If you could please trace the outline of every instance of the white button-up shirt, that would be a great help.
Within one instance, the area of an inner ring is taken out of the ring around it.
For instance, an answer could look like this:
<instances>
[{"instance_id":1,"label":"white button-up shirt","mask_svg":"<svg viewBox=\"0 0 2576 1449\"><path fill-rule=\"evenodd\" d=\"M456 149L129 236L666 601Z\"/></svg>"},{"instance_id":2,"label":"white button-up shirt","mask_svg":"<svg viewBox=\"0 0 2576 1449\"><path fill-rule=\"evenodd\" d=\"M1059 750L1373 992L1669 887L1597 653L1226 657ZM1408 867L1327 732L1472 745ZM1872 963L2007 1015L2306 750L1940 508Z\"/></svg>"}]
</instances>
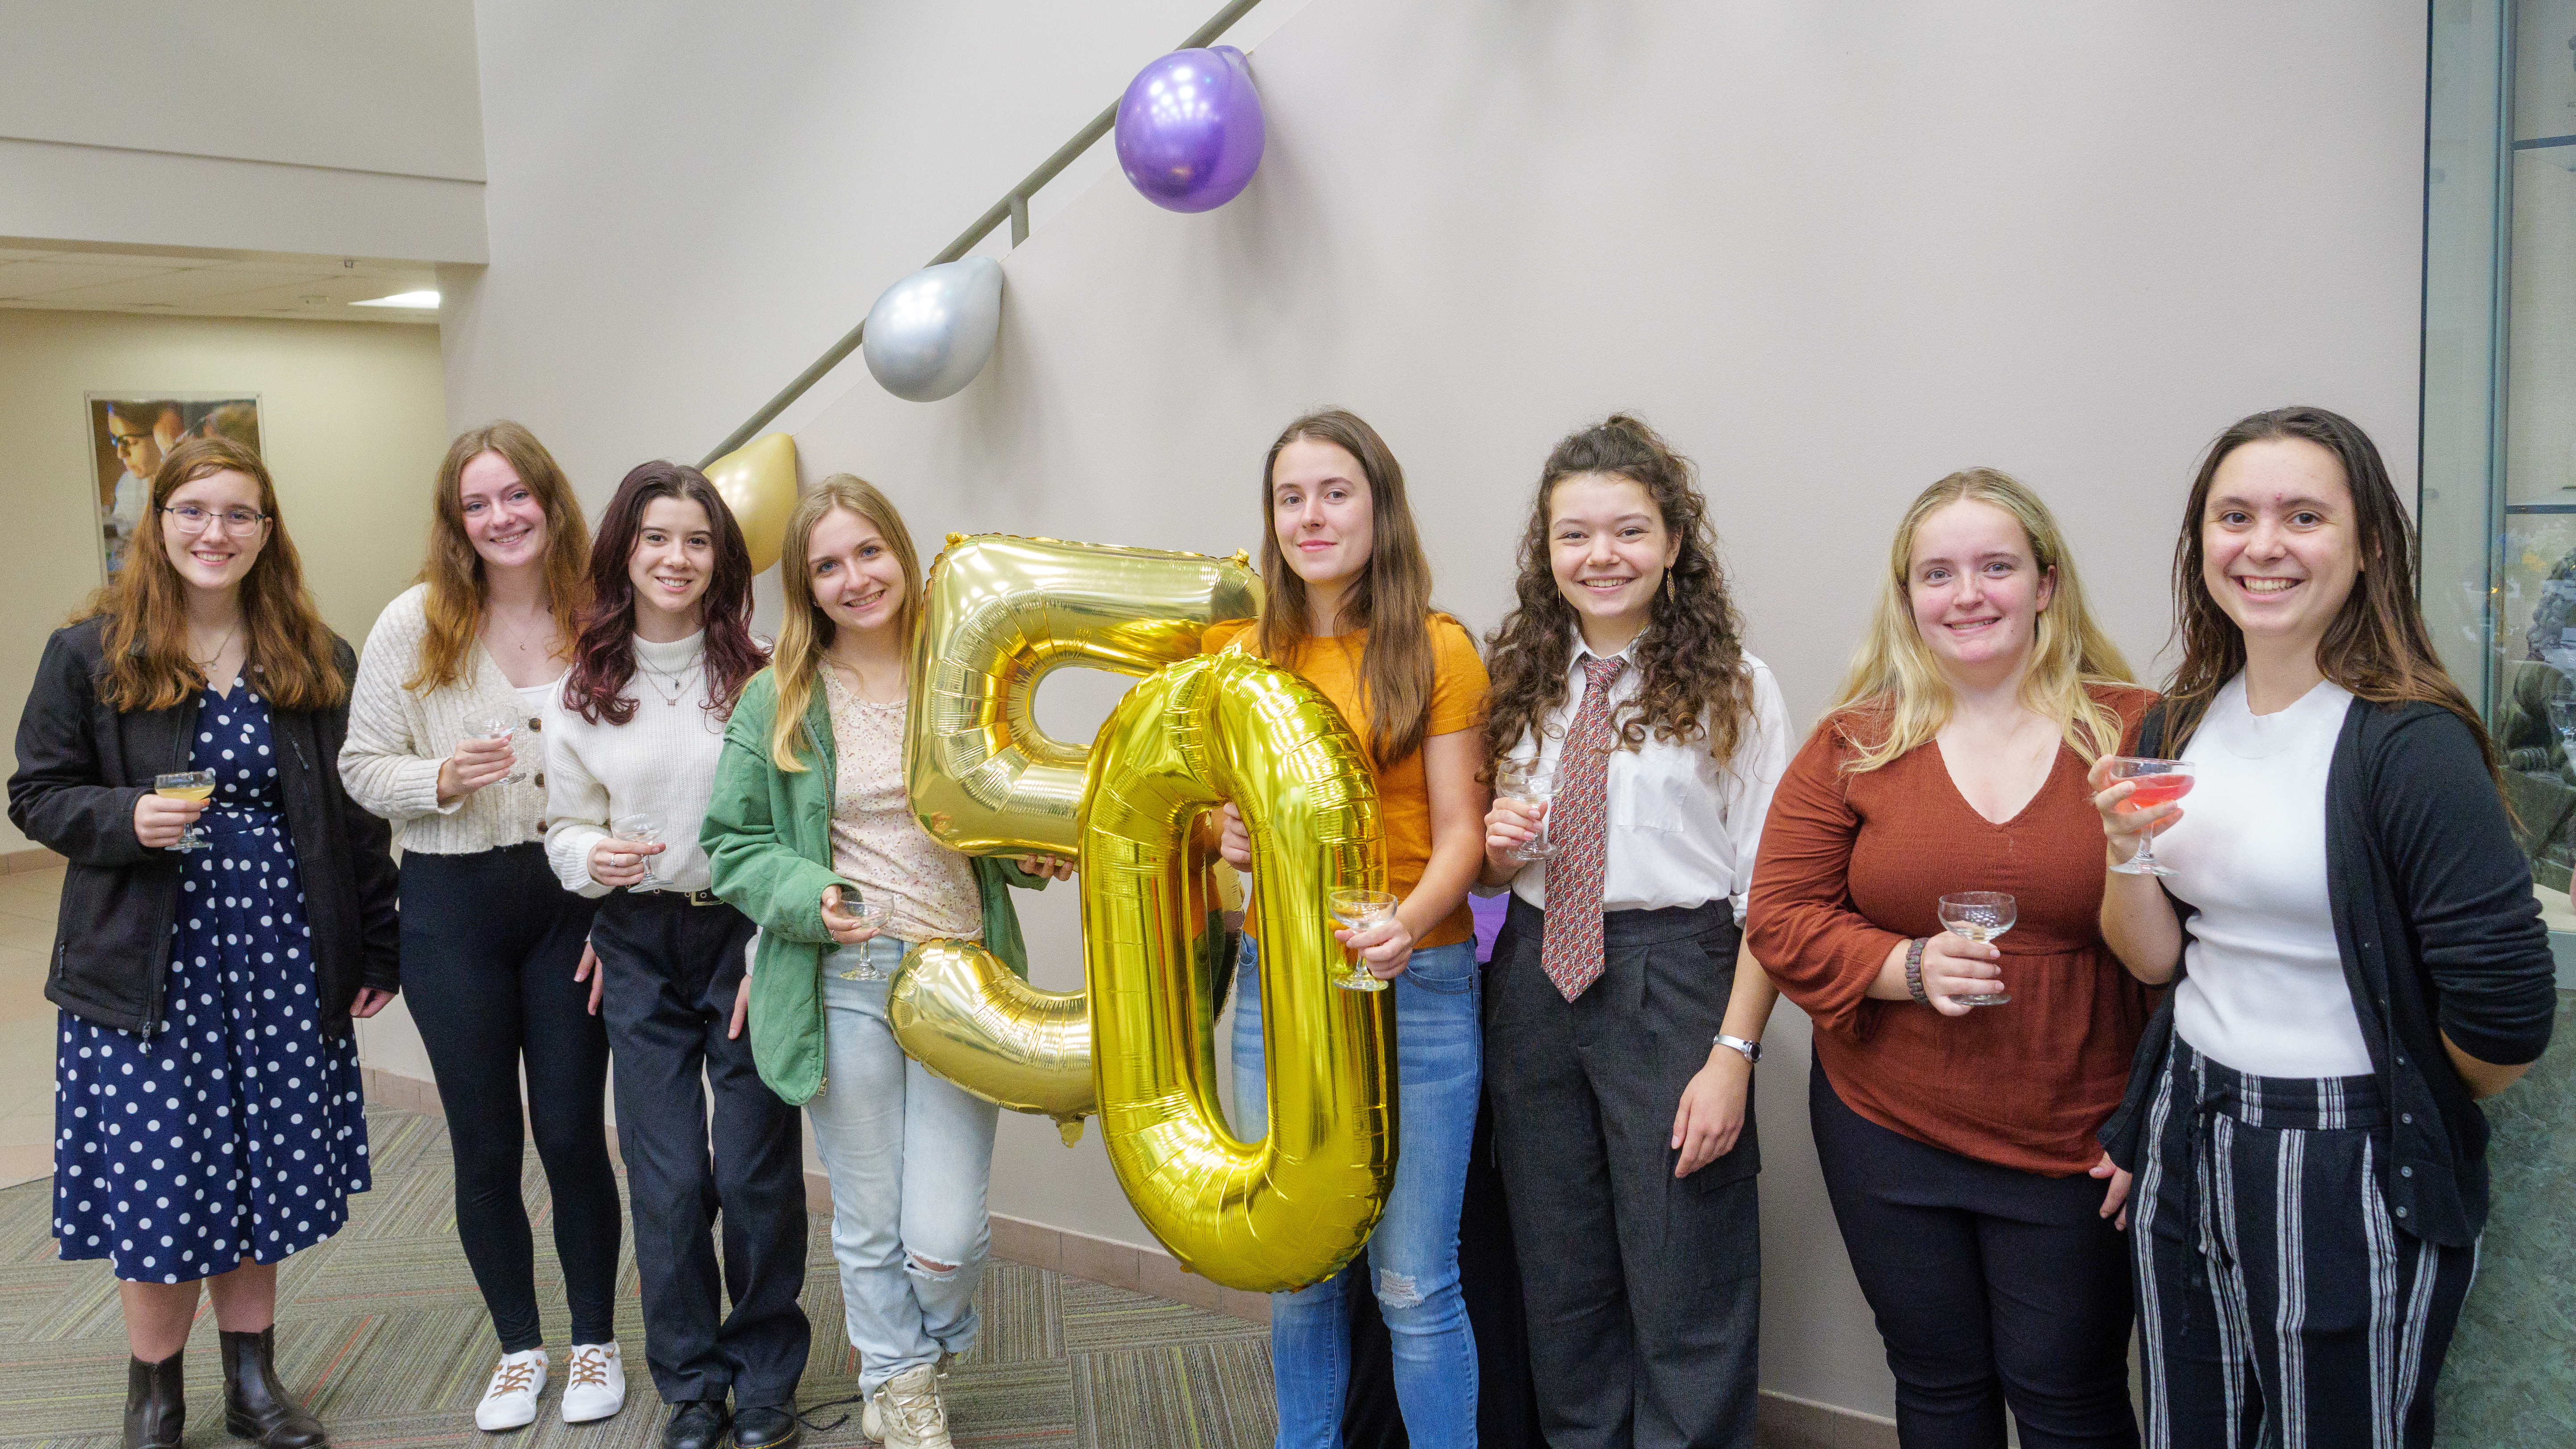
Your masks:
<instances>
[{"instance_id":1,"label":"white button-up shirt","mask_svg":"<svg viewBox=\"0 0 2576 1449\"><path fill-rule=\"evenodd\" d=\"M1603 894L1604 911L1693 907L1724 897L1743 921L1763 823L1794 746L1782 693L1768 665L1746 653L1752 711L1730 760L1713 760L1705 738L1679 742L1657 739L1651 731L1636 749L1614 748L1606 763L1607 854ZM1525 762L1535 753L1550 774L1585 689L1584 663L1594 656L1577 635L1565 703L1547 718L1538 740L1519 740L1508 759ZM1533 906L1545 909L1546 861L1526 864L1511 882L1512 891ZM1632 658L1610 686L1613 714L1641 688L1641 673Z\"/></svg>"}]
</instances>

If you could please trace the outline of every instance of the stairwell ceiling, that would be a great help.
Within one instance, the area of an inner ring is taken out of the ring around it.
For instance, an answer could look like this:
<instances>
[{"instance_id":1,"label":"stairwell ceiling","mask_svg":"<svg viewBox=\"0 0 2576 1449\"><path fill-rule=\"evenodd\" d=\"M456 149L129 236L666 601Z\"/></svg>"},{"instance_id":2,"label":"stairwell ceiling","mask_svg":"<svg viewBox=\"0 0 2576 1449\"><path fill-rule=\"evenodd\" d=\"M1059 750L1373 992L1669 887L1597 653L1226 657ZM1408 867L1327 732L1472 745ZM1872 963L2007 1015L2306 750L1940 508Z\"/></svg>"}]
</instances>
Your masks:
<instances>
[{"instance_id":1,"label":"stairwell ceiling","mask_svg":"<svg viewBox=\"0 0 2576 1449\"><path fill-rule=\"evenodd\" d=\"M439 286L432 266L421 262L283 254L68 247L60 243L0 238L0 308L106 311L146 315L288 318L436 325L437 310L352 306L356 302Z\"/></svg>"}]
</instances>

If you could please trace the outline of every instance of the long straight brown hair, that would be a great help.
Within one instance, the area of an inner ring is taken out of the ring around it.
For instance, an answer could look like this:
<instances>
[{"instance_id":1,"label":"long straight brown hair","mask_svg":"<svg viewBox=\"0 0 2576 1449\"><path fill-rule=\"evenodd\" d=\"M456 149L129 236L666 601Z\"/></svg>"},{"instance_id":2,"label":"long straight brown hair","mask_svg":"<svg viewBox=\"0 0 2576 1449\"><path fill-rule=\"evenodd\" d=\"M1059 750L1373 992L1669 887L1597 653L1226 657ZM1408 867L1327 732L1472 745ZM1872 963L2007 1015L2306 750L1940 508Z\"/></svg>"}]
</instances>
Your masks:
<instances>
[{"instance_id":1,"label":"long straight brown hair","mask_svg":"<svg viewBox=\"0 0 2576 1449\"><path fill-rule=\"evenodd\" d=\"M2291 406L2250 415L2221 432L2204 456L2187 500L2172 575L2182 656L2165 690L2167 718L2163 751L2174 756L2191 737L2220 689L2246 667L2244 634L2205 587L2203 528L2216 472L2230 454L2251 442L2300 439L2326 449L2340 464L2354 505L2361 573L2317 646L2317 665L2325 677L2359 698L2382 704L2424 702L2447 709L2468 725L2501 789L2501 760L2483 722L2434 652L2417 598L2417 536L2376 446L2357 424L2335 412L2311 406Z\"/></svg>"},{"instance_id":2,"label":"long straight brown hair","mask_svg":"<svg viewBox=\"0 0 2576 1449\"><path fill-rule=\"evenodd\" d=\"M467 535L461 505L461 470L487 451L507 463L542 506L549 535L542 568L546 604L557 634L559 658L572 646L589 593L587 570L591 539L577 499L562 470L534 434L515 421L499 420L457 435L437 472L433 496L433 515L427 557L419 577L428 586L425 601L426 628L417 672L403 687L425 695L467 675L465 661L478 636L489 593L483 562Z\"/></svg>"},{"instance_id":3,"label":"long straight brown hair","mask_svg":"<svg viewBox=\"0 0 2576 1449\"><path fill-rule=\"evenodd\" d=\"M808 768L795 746L825 654L838 628L815 601L812 591L809 551L811 534L834 511L847 511L875 527L900 565L905 581L895 624L907 656L922 610L922 576L913 539L894 504L873 485L849 473L830 475L800 499L785 526L779 570L783 601L781 626L770 664L777 694L769 744L773 765L784 773L799 773Z\"/></svg>"},{"instance_id":4,"label":"long straight brown hair","mask_svg":"<svg viewBox=\"0 0 2576 1449\"><path fill-rule=\"evenodd\" d=\"M1290 423L1268 449L1261 476L1263 606L1255 637L1261 657L1291 669L1310 637L1307 585L1287 564L1278 541L1272 479L1279 455L1289 443L1303 439L1337 445L1358 461L1370 492L1373 546L1365 569L1342 603L1336 627L1367 629L1360 674L1371 756L1382 769L1415 754L1426 736L1436 668L1430 636L1432 576L1405 493L1402 469L1376 429L1348 410L1333 408L1312 412Z\"/></svg>"},{"instance_id":5,"label":"long straight brown hair","mask_svg":"<svg viewBox=\"0 0 2576 1449\"><path fill-rule=\"evenodd\" d=\"M170 561L165 542L166 505L177 488L225 471L242 473L257 484L264 536L260 551L237 587L246 639L245 670L256 667L261 695L280 709L306 711L335 707L347 698L348 686L335 664L334 639L305 585L297 552L284 524L272 478L257 453L227 437L188 439L169 451L153 478L146 514L127 544L120 572L92 600L81 617L103 617L104 703L121 712L173 708L209 682L187 649L186 584Z\"/></svg>"}]
</instances>

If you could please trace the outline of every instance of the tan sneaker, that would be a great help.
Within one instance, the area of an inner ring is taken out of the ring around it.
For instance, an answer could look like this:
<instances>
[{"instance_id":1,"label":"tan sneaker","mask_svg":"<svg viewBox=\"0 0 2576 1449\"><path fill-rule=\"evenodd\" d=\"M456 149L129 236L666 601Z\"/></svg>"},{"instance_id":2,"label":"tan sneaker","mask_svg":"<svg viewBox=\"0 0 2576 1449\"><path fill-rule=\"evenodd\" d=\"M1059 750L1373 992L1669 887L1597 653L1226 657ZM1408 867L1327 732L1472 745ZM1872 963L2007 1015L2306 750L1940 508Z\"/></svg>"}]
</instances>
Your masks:
<instances>
[{"instance_id":1,"label":"tan sneaker","mask_svg":"<svg viewBox=\"0 0 2576 1449\"><path fill-rule=\"evenodd\" d=\"M862 1409L861 1427L862 1435L891 1449L953 1449L935 1365L919 1365L894 1376L869 1397Z\"/></svg>"}]
</instances>

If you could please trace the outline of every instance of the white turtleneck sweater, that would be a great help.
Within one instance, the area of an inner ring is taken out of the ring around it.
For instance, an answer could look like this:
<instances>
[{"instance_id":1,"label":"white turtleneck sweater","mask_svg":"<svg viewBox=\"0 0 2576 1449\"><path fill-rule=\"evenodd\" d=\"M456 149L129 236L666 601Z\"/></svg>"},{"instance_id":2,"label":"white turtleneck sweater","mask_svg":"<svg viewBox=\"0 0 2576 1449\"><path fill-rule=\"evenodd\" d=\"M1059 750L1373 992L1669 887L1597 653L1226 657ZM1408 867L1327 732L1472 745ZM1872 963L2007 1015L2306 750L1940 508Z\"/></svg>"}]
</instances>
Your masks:
<instances>
[{"instance_id":1,"label":"white turtleneck sweater","mask_svg":"<svg viewBox=\"0 0 2576 1449\"><path fill-rule=\"evenodd\" d=\"M702 632L668 644L634 639L637 668L626 692L639 703L628 724L589 723L555 699L546 718L548 796L546 846L550 864L567 888L592 898L609 893L589 872L592 846L613 834L611 823L632 814L648 814L659 824L666 851L649 859L656 878L635 889L703 890L710 886L709 870L698 838L723 740L724 722L705 709Z\"/></svg>"}]
</instances>

